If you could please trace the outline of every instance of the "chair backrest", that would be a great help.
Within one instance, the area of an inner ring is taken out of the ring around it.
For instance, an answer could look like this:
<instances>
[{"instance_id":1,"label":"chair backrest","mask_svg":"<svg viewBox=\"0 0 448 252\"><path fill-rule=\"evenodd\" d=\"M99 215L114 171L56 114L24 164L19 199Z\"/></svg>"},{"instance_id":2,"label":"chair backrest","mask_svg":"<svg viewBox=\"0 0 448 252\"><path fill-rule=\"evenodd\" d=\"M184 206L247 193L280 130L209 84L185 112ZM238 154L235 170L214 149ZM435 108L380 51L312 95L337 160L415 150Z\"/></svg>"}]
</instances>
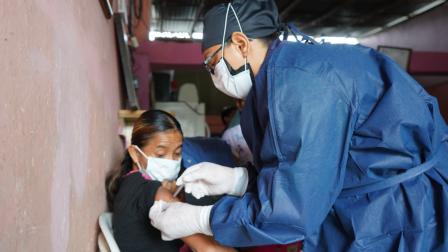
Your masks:
<instances>
[{"instance_id":1,"label":"chair backrest","mask_svg":"<svg viewBox=\"0 0 448 252\"><path fill-rule=\"evenodd\" d=\"M109 245L108 245L106 240L102 232L99 232L98 236L98 240L97 243L99 252L110 252L110 250Z\"/></svg>"},{"instance_id":2,"label":"chair backrest","mask_svg":"<svg viewBox=\"0 0 448 252\"><path fill-rule=\"evenodd\" d=\"M198 92L195 84L191 83L185 83L181 85L178 92L178 101L183 101L187 102L198 103L199 101Z\"/></svg>"},{"instance_id":3,"label":"chair backrest","mask_svg":"<svg viewBox=\"0 0 448 252\"><path fill-rule=\"evenodd\" d=\"M120 252L120 250L114 238L113 233L112 224L112 220L113 216L111 212L103 212L99 217L99 225L102 232L111 252Z\"/></svg>"}]
</instances>

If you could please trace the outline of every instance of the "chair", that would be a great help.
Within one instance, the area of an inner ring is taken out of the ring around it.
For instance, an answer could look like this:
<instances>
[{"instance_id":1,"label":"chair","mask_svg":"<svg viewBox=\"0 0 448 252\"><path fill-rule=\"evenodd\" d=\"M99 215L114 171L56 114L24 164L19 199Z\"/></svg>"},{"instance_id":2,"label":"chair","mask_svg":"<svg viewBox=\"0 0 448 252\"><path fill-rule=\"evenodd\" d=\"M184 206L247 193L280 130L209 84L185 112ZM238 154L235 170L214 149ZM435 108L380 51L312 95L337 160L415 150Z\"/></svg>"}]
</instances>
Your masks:
<instances>
[{"instance_id":1,"label":"chair","mask_svg":"<svg viewBox=\"0 0 448 252\"><path fill-rule=\"evenodd\" d=\"M113 217L111 212L103 212L99 217L99 224L103 237L100 235L98 239L98 246L101 252L105 251L116 252L120 252L120 250L115 240L113 235L112 224L112 219ZM104 239L105 237L106 243L107 241L108 250L104 247L106 247L104 243Z\"/></svg>"},{"instance_id":2,"label":"chair","mask_svg":"<svg viewBox=\"0 0 448 252\"><path fill-rule=\"evenodd\" d=\"M178 101L182 101L195 104L199 103L198 91L195 84L191 83L185 83L181 85L178 92Z\"/></svg>"}]
</instances>

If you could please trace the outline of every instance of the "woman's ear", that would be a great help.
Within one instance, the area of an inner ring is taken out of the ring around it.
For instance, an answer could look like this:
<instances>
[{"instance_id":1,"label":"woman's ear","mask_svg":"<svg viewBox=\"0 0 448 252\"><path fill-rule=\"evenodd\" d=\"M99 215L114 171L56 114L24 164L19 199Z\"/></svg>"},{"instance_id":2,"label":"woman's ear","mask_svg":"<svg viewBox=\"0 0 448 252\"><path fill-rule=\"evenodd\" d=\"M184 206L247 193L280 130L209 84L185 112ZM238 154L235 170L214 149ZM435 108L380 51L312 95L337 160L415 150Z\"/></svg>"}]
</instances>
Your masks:
<instances>
[{"instance_id":1,"label":"woman's ear","mask_svg":"<svg viewBox=\"0 0 448 252\"><path fill-rule=\"evenodd\" d=\"M133 162L137 164L139 160L138 158L138 154L136 148L131 145L130 145L127 150L133 161Z\"/></svg>"},{"instance_id":2,"label":"woman's ear","mask_svg":"<svg viewBox=\"0 0 448 252\"><path fill-rule=\"evenodd\" d=\"M241 32L233 32L231 37L232 43L238 47L238 49L242 54L245 59L248 55L249 49L249 40L245 34Z\"/></svg>"}]
</instances>

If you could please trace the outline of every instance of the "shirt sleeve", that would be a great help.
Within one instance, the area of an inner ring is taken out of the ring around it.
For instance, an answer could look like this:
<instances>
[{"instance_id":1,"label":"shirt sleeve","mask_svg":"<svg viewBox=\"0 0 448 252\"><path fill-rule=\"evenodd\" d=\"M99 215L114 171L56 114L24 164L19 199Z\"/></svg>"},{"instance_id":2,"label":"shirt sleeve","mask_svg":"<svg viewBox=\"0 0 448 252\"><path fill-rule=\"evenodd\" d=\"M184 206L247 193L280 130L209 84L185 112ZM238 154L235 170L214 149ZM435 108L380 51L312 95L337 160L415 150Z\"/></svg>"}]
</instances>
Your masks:
<instances>
[{"instance_id":1,"label":"shirt sleeve","mask_svg":"<svg viewBox=\"0 0 448 252\"><path fill-rule=\"evenodd\" d=\"M211 227L216 240L225 245L235 247L255 246L271 244L286 244L302 240L307 236L316 232L327 215L342 188L348 154L348 149L352 132L352 108L338 86L301 70L284 68L277 70L271 83L280 87L269 89L269 122L263 138L260 155L263 164L256 179L257 191L247 193L241 198L226 196L213 207L211 215Z\"/></svg>"},{"instance_id":2,"label":"shirt sleeve","mask_svg":"<svg viewBox=\"0 0 448 252\"><path fill-rule=\"evenodd\" d=\"M151 207L154 203L156 194L158 189L161 185L161 182L153 180L148 180L150 181L145 181L142 185L142 190L141 188L138 202L138 206L140 210L141 213L145 216L147 216Z\"/></svg>"}]
</instances>

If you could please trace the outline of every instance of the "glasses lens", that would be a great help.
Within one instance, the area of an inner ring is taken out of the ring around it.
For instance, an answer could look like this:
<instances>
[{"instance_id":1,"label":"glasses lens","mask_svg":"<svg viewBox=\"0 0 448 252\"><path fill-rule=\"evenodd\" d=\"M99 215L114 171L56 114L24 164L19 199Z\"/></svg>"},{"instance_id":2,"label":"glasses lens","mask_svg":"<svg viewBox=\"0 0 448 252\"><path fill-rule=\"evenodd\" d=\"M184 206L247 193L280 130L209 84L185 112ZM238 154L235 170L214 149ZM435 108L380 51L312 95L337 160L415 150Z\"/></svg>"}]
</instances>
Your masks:
<instances>
[{"instance_id":1,"label":"glasses lens","mask_svg":"<svg viewBox=\"0 0 448 252\"><path fill-rule=\"evenodd\" d=\"M204 66L205 68L209 73L214 74L214 72L213 68L212 68L207 64L204 62Z\"/></svg>"},{"instance_id":2,"label":"glasses lens","mask_svg":"<svg viewBox=\"0 0 448 252\"><path fill-rule=\"evenodd\" d=\"M208 57L207 58L204 62L204 65L206 69L209 73L214 74L214 68L210 67L209 63L222 48L222 46L218 48L213 54Z\"/></svg>"}]
</instances>

